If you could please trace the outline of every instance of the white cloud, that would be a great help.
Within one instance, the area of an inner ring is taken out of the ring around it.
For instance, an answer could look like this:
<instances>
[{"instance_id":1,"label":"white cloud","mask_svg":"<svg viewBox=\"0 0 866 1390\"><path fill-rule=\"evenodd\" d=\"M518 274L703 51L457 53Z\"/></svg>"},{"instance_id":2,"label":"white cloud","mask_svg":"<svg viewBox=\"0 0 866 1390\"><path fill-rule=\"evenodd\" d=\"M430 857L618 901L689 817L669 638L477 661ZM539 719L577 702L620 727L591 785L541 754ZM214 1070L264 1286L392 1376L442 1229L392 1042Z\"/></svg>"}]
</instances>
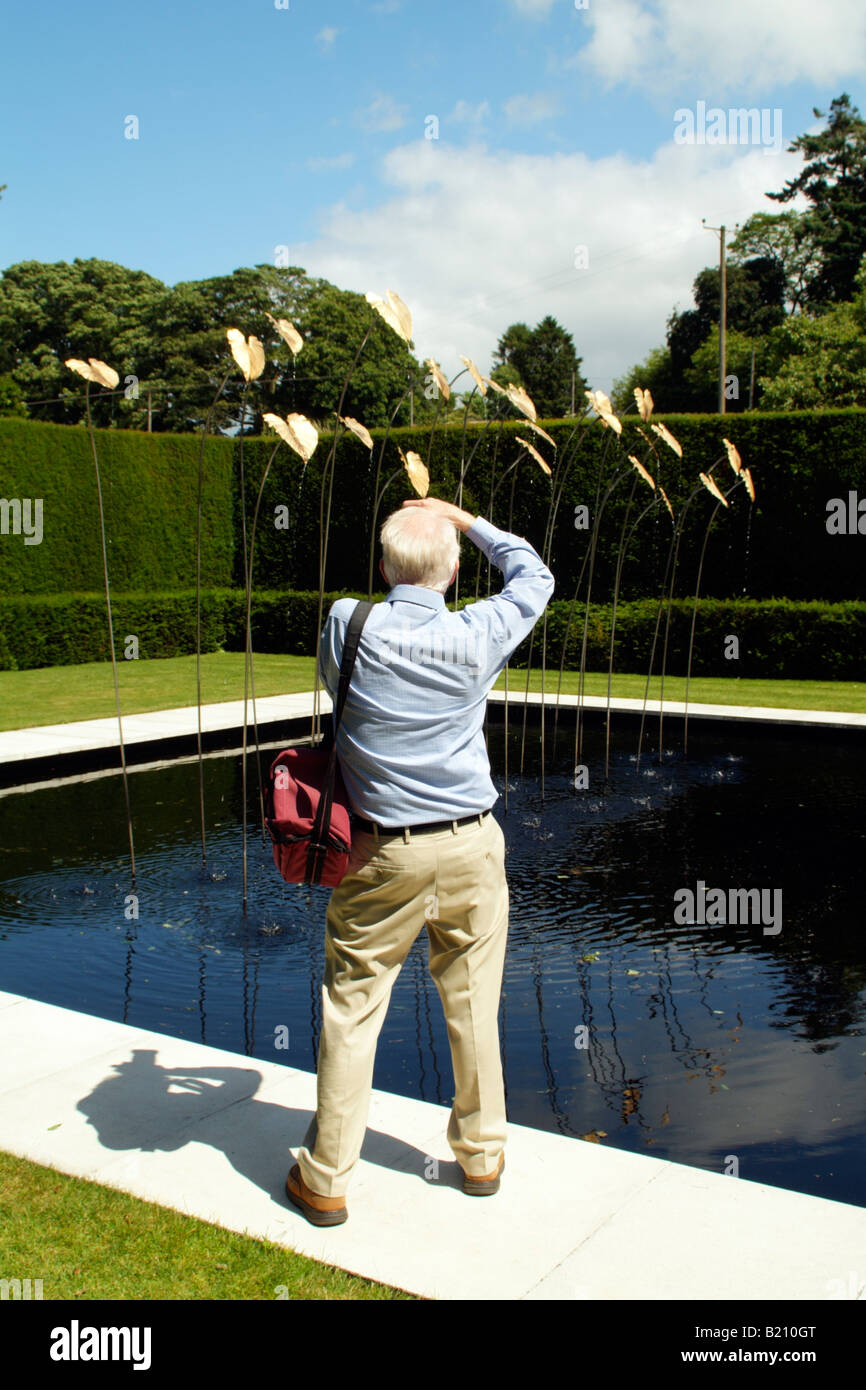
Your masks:
<instances>
[{"instance_id":1,"label":"white cloud","mask_svg":"<svg viewBox=\"0 0 866 1390\"><path fill-rule=\"evenodd\" d=\"M316 40L324 51L329 51L332 49L339 31L338 29L332 26L325 26L315 36Z\"/></svg>"},{"instance_id":2,"label":"white cloud","mask_svg":"<svg viewBox=\"0 0 866 1390\"><path fill-rule=\"evenodd\" d=\"M314 273L361 292L386 283L396 289L413 310L417 356L433 355L451 375L459 368L458 354L468 354L486 371L501 331L516 319L534 323L550 312L572 333L590 385L609 391L612 380L664 341L666 321L672 309L691 306L691 283L700 269L717 261L717 241L700 223L733 225L759 209L778 211L763 195L768 188L777 189L802 166L799 155L765 155L761 148L664 144L648 162L618 154L595 160L583 154L532 155L492 152L479 145L461 149L420 139L395 148L384 158L382 174L395 193L374 209L329 208L320 237L298 249L298 262ZM578 245L588 248L589 268L574 268Z\"/></svg>"},{"instance_id":3,"label":"white cloud","mask_svg":"<svg viewBox=\"0 0 866 1390\"><path fill-rule=\"evenodd\" d=\"M518 94L506 100L502 105L509 124L524 126L532 125L551 118L556 115L559 108L557 99L550 93L541 92L534 94Z\"/></svg>"},{"instance_id":4,"label":"white cloud","mask_svg":"<svg viewBox=\"0 0 866 1390\"><path fill-rule=\"evenodd\" d=\"M307 160L306 168L314 172L323 172L344 170L350 168L354 164L355 156L350 151L333 156L314 157Z\"/></svg>"},{"instance_id":5,"label":"white cloud","mask_svg":"<svg viewBox=\"0 0 866 1390\"><path fill-rule=\"evenodd\" d=\"M379 93L368 106L358 113L361 127L369 132L384 132L391 131L401 128L405 123L406 108L397 105L391 96Z\"/></svg>"},{"instance_id":6,"label":"white cloud","mask_svg":"<svg viewBox=\"0 0 866 1390\"><path fill-rule=\"evenodd\" d=\"M606 0L589 6L581 17L591 30L591 39L570 61L570 65L592 70L608 84L625 83L655 91L676 89L683 96L716 98L720 88L755 92L754 104L759 104L758 91L803 80L827 86L866 67L866 8L860 0L743 0L725 0L724 4L697 3L693 0Z\"/></svg>"},{"instance_id":7,"label":"white cloud","mask_svg":"<svg viewBox=\"0 0 866 1390\"><path fill-rule=\"evenodd\" d=\"M446 119L451 122L477 127L481 125L489 117L490 111L489 101L484 100L474 105L460 98L455 104L454 108Z\"/></svg>"}]
</instances>

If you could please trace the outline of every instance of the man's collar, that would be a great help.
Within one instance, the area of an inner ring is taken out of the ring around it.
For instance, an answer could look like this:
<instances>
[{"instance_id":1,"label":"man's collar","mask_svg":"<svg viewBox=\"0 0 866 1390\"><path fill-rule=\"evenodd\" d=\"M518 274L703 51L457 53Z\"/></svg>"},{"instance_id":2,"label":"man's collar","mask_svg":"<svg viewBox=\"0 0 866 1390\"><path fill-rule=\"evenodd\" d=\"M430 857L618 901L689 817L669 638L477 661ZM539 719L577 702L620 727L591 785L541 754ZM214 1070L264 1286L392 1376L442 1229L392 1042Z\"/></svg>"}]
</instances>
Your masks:
<instances>
[{"instance_id":1,"label":"man's collar","mask_svg":"<svg viewBox=\"0 0 866 1390\"><path fill-rule=\"evenodd\" d=\"M393 587L385 597L385 602L408 602L432 609L440 609L445 607L444 593L418 585L404 584L398 584Z\"/></svg>"}]
</instances>

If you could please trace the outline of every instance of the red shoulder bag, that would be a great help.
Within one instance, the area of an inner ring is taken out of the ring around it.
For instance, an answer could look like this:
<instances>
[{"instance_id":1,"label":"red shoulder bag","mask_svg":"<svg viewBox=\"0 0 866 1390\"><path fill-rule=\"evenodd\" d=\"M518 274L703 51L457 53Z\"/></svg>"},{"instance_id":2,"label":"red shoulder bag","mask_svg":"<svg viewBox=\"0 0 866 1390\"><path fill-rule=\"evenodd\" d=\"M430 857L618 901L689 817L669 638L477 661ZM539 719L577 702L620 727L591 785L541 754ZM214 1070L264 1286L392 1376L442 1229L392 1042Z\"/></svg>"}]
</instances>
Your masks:
<instances>
[{"instance_id":1,"label":"red shoulder bag","mask_svg":"<svg viewBox=\"0 0 866 1390\"><path fill-rule=\"evenodd\" d=\"M266 822L272 840L275 864L284 881L336 887L345 875L351 846L350 808L337 761L336 734L341 719L362 630L373 604L360 600L353 612L347 628L342 656L332 738L323 740L324 748L289 747L275 758L269 773Z\"/></svg>"}]
</instances>

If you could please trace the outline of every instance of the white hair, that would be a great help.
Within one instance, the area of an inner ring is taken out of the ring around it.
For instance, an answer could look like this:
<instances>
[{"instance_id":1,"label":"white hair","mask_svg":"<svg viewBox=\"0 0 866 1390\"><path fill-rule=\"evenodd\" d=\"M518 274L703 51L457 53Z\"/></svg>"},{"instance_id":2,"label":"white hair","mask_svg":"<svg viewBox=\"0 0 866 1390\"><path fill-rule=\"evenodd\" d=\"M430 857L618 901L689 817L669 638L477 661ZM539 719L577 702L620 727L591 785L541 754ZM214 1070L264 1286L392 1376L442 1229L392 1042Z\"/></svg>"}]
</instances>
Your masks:
<instances>
[{"instance_id":1,"label":"white hair","mask_svg":"<svg viewBox=\"0 0 866 1390\"><path fill-rule=\"evenodd\" d=\"M419 507L402 508L391 514L382 525L380 539L383 549L383 565L388 582L392 587L398 584L413 584L431 588L444 593L448 587L460 554L460 545L457 529L452 522L441 516Z\"/></svg>"}]
</instances>

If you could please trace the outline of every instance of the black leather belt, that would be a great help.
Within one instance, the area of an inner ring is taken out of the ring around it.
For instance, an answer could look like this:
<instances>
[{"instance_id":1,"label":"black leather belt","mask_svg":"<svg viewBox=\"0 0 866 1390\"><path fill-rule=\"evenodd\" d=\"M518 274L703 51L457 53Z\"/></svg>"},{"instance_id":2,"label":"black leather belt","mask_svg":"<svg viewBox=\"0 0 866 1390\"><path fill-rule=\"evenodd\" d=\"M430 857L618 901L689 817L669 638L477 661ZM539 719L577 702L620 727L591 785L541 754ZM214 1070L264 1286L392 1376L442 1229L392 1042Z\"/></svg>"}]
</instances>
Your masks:
<instances>
[{"instance_id":1,"label":"black leather belt","mask_svg":"<svg viewBox=\"0 0 866 1390\"><path fill-rule=\"evenodd\" d=\"M421 833L439 831L450 829L455 825L463 825L474 821L479 822L490 814L490 809L483 812L457 819L406 826L386 827L358 818L353 819L353 828L369 833L376 833L382 837L402 835L407 829L411 835Z\"/></svg>"}]
</instances>

